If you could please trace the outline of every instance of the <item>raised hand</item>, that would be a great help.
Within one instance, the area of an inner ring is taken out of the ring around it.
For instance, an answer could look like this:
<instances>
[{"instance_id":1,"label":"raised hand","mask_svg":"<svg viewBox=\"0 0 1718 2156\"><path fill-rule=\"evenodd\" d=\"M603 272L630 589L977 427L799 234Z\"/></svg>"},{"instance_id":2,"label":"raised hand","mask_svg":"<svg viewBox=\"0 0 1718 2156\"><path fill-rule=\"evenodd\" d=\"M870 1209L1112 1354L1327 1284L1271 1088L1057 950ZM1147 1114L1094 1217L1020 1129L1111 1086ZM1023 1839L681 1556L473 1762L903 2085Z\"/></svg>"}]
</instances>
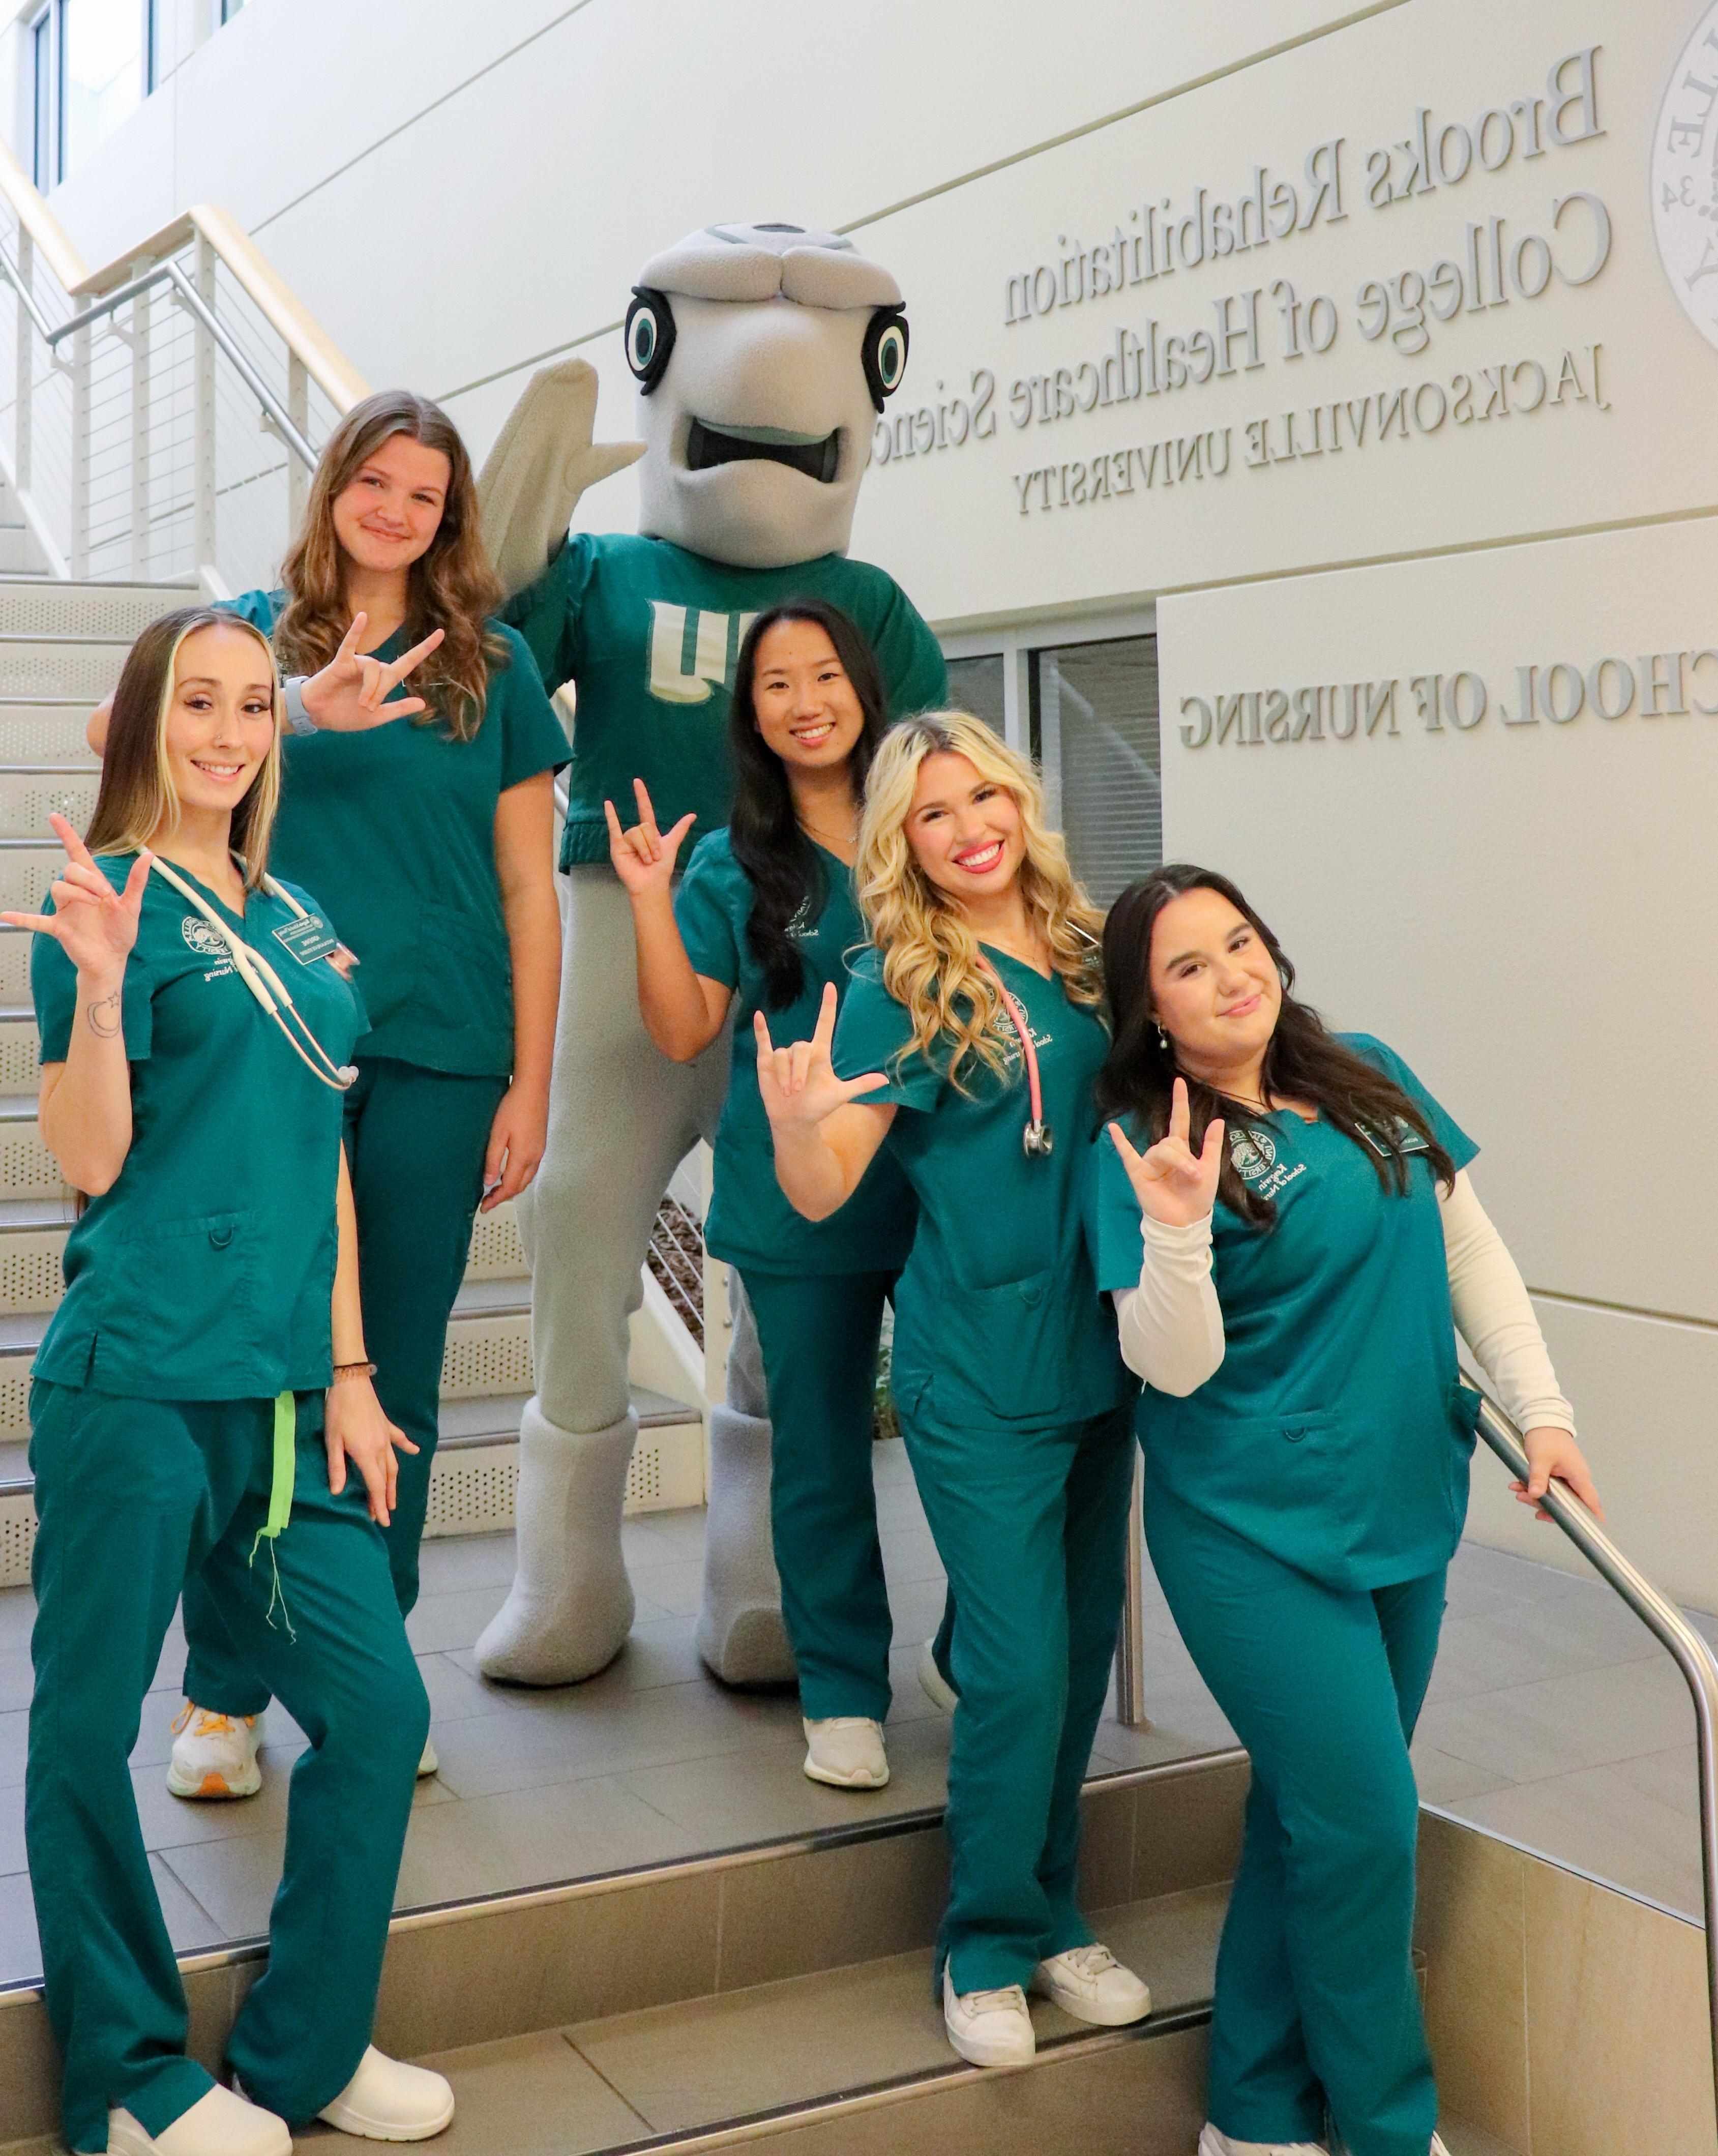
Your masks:
<instances>
[{"instance_id":1,"label":"raised hand","mask_svg":"<svg viewBox=\"0 0 1718 2156\"><path fill-rule=\"evenodd\" d=\"M664 834L659 830L647 788L642 779L634 778L633 786L639 820L636 825L623 829L612 801L604 799L604 812L608 829L613 865L629 898L638 898L669 890L679 850L695 819L695 812L688 812Z\"/></svg>"},{"instance_id":2,"label":"raised hand","mask_svg":"<svg viewBox=\"0 0 1718 2156\"><path fill-rule=\"evenodd\" d=\"M302 693L305 708L320 730L338 732L366 730L423 712L428 707L423 698L411 697L386 702L390 692L443 642L444 632L438 629L392 662L386 664L357 649L368 622L362 611L355 616L333 659L317 674L305 680Z\"/></svg>"},{"instance_id":3,"label":"raised hand","mask_svg":"<svg viewBox=\"0 0 1718 2156\"><path fill-rule=\"evenodd\" d=\"M1188 1226L1213 1211L1221 1166L1225 1123L1215 1118L1208 1126L1201 1151L1197 1156L1190 1149L1190 1107L1187 1083L1179 1076L1174 1081L1169 1127L1167 1135L1141 1155L1131 1143L1119 1124L1112 1121L1107 1127L1142 1211L1150 1218L1168 1226Z\"/></svg>"},{"instance_id":4,"label":"raised hand","mask_svg":"<svg viewBox=\"0 0 1718 2156\"><path fill-rule=\"evenodd\" d=\"M820 1124L840 1107L889 1082L885 1073L872 1073L844 1081L834 1072L830 1054L838 1003L833 983L826 984L815 1029L810 1040L777 1048L773 1044L762 1009L754 1016L760 1092L772 1128L778 1132L804 1131Z\"/></svg>"},{"instance_id":5,"label":"raised hand","mask_svg":"<svg viewBox=\"0 0 1718 2156\"><path fill-rule=\"evenodd\" d=\"M80 836L65 818L53 814L49 823L69 856L67 865L50 890L55 911L49 916L6 911L0 916L8 925L48 935L58 942L79 973L107 983L121 976L136 937L143 894L153 857L146 850L140 852L122 891L117 892L96 865Z\"/></svg>"}]
</instances>

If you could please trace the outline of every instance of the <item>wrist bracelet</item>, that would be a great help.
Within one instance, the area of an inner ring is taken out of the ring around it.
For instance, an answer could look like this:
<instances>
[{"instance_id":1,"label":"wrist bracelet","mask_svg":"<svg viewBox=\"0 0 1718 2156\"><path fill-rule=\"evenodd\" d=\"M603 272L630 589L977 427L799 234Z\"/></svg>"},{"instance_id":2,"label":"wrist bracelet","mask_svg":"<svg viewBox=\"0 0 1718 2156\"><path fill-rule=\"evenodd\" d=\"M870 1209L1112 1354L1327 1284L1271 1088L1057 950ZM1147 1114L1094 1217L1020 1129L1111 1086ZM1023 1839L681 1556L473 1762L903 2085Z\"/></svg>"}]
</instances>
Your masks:
<instances>
[{"instance_id":1,"label":"wrist bracelet","mask_svg":"<svg viewBox=\"0 0 1718 2156\"><path fill-rule=\"evenodd\" d=\"M377 1366L372 1362L358 1361L333 1365L332 1383L338 1383L343 1379L358 1377L374 1378Z\"/></svg>"},{"instance_id":2,"label":"wrist bracelet","mask_svg":"<svg viewBox=\"0 0 1718 2156\"><path fill-rule=\"evenodd\" d=\"M318 730L304 702L303 691L305 678L300 675L284 677L282 686L286 719L290 730L296 735L309 736Z\"/></svg>"}]
</instances>

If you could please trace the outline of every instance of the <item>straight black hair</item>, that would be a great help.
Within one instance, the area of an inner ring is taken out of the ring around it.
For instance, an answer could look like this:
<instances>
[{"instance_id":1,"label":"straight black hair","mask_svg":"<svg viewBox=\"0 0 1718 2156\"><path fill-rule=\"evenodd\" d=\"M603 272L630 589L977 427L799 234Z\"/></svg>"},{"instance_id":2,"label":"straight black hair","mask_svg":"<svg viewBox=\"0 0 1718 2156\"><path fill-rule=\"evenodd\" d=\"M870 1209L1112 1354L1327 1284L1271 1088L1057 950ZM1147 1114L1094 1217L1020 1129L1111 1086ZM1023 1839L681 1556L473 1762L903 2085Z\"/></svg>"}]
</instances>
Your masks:
<instances>
[{"instance_id":1,"label":"straight black hair","mask_svg":"<svg viewBox=\"0 0 1718 2156\"><path fill-rule=\"evenodd\" d=\"M863 722L846 765L857 808L870 766L889 722L882 674L868 639L848 614L818 598L789 598L762 611L751 624L740 648L727 726L735 790L729 827L732 852L756 893L746 932L751 951L765 970L767 1000L774 1009L788 1006L804 992L805 964L789 931L797 919L818 917L829 894L822 855L799 827L784 764L765 742L757 726L754 694L761 643L773 627L800 622L823 629L859 701Z\"/></svg>"},{"instance_id":2,"label":"straight black hair","mask_svg":"<svg viewBox=\"0 0 1718 2156\"><path fill-rule=\"evenodd\" d=\"M1402 1195L1408 1188L1409 1165L1402 1144L1404 1126L1421 1142L1436 1178L1448 1188L1457 1173L1453 1159L1434 1137L1422 1108L1394 1080L1332 1035L1316 1011L1292 996L1295 968L1273 932L1234 883L1218 872L1186 864L1169 864L1128 886L1108 914L1103 940L1105 972L1114 1029L1111 1047L1095 1086L1097 1105L1105 1116L1132 1117L1153 1143L1167 1131L1174 1079L1182 1075L1188 1087L1192 1147L1197 1152L1210 1120L1223 1116L1230 1132L1259 1128L1258 1112L1178 1068L1172 1041L1161 1040L1150 991L1151 942L1158 916L1173 900L1196 890L1208 890L1228 900L1254 928L1274 963L1283 988L1280 1012L1260 1073L1264 1098L1304 1101L1362 1148L1386 1189ZM1275 1204L1248 1188L1225 1145L1218 1192L1218 1200L1254 1227L1269 1228L1275 1220Z\"/></svg>"}]
</instances>

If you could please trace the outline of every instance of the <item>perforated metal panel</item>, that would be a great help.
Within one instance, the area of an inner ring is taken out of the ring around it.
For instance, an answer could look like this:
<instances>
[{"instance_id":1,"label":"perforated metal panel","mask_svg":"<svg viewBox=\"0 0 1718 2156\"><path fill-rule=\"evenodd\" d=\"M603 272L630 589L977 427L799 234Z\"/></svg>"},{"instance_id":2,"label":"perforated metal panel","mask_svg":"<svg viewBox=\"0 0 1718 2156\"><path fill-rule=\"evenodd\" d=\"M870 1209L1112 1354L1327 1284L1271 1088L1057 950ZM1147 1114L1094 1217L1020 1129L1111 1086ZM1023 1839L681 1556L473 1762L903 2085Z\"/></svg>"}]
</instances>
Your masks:
<instances>
[{"instance_id":1,"label":"perforated metal panel","mask_svg":"<svg viewBox=\"0 0 1718 2156\"><path fill-rule=\"evenodd\" d=\"M0 1199L63 1199L69 1195L56 1162L43 1141L37 1124L0 1125Z\"/></svg>"},{"instance_id":2,"label":"perforated metal panel","mask_svg":"<svg viewBox=\"0 0 1718 2156\"><path fill-rule=\"evenodd\" d=\"M476 1279L524 1277L529 1274L516 1219L511 1201L488 1214L480 1214L474 1222L468 1259L467 1277Z\"/></svg>"},{"instance_id":3,"label":"perforated metal panel","mask_svg":"<svg viewBox=\"0 0 1718 2156\"><path fill-rule=\"evenodd\" d=\"M438 1454L432 1468L425 1533L427 1537L510 1532L514 1527L518 1474L518 1445L511 1440L490 1445L466 1447ZM703 1502L703 1435L701 1424L694 1423L640 1433L625 1485L624 1509L629 1513L695 1507Z\"/></svg>"},{"instance_id":4,"label":"perforated metal panel","mask_svg":"<svg viewBox=\"0 0 1718 2156\"><path fill-rule=\"evenodd\" d=\"M32 838L53 837L47 820L51 812L66 817L80 831L87 826L94 810L100 780L95 775L64 777L0 773L0 835Z\"/></svg>"},{"instance_id":5,"label":"perforated metal panel","mask_svg":"<svg viewBox=\"0 0 1718 2156\"><path fill-rule=\"evenodd\" d=\"M129 647L127 643L100 644L0 636L0 697L23 700L50 700L85 697L98 702L116 685Z\"/></svg>"},{"instance_id":6,"label":"perforated metal panel","mask_svg":"<svg viewBox=\"0 0 1718 2156\"><path fill-rule=\"evenodd\" d=\"M85 734L90 707L81 700L63 707L22 706L0 708L0 762L56 762L86 764L91 760Z\"/></svg>"},{"instance_id":7,"label":"perforated metal panel","mask_svg":"<svg viewBox=\"0 0 1718 2156\"><path fill-rule=\"evenodd\" d=\"M0 1003L23 1003L29 1001L29 957L32 938L28 932L16 931L0 926Z\"/></svg>"},{"instance_id":8,"label":"perforated metal panel","mask_svg":"<svg viewBox=\"0 0 1718 2156\"><path fill-rule=\"evenodd\" d=\"M0 1497L0 1589L26 1586L30 1581L30 1559L36 1532L36 1519L33 1501L28 1496Z\"/></svg>"},{"instance_id":9,"label":"perforated metal panel","mask_svg":"<svg viewBox=\"0 0 1718 2156\"><path fill-rule=\"evenodd\" d=\"M149 623L176 608L197 603L197 593L187 588L38 582L0 582L0 634L74 638L95 636L134 639Z\"/></svg>"},{"instance_id":10,"label":"perforated metal panel","mask_svg":"<svg viewBox=\"0 0 1718 2156\"><path fill-rule=\"evenodd\" d=\"M45 1314L55 1308L64 1287L62 1260L66 1230L44 1231L0 1235L0 1312L13 1314Z\"/></svg>"},{"instance_id":11,"label":"perforated metal panel","mask_svg":"<svg viewBox=\"0 0 1718 2156\"><path fill-rule=\"evenodd\" d=\"M532 1390L535 1383L528 1318L521 1317L456 1321L449 1327L439 1389L444 1398L469 1398Z\"/></svg>"},{"instance_id":12,"label":"perforated metal panel","mask_svg":"<svg viewBox=\"0 0 1718 2156\"><path fill-rule=\"evenodd\" d=\"M33 1021L0 1024L0 1094L12 1095L33 1093L38 1090L40 1077L38 1036Z\"/></svg>"},{"instance_id":13,"label":"perforated metal panel","mask_svg":"<svg viewBox=\"0 0 1718 2156\"><path fill-rule=\"evenodd\" d=\"M0 850L0 908L35 911L38 907L64 858L59 847L50 840L41 846Z\"/></svg>"},{"instance_id":14,"label":"perforated metal panel","mask_svg":"<svg viewBox=\"0 0 1718 2156\"><path fill-rule=\"evenodd\" d=\"M28 1411L30 1354L0 1356L0 1439L28 1438L29 1432Z\"/></svg>"}]
</instances>

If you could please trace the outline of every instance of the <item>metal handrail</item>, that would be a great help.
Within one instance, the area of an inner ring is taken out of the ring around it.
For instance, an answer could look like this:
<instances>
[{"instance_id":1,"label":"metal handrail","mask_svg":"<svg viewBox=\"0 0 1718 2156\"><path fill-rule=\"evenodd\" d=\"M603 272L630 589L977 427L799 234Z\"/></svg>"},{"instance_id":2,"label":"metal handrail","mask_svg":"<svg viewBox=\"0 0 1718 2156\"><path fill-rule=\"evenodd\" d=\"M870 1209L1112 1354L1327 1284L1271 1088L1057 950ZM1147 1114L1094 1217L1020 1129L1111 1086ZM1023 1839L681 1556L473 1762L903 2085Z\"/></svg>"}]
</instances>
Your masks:
<instances>
[{"instance_id":1,"label":"metal handrail","mask_svg":"<svg viewBox=\"0 0 1718 2156\"><path fill-rule=\"evenodd\" d=\"M1676 1660L1691 1694L1696 1717L1703 1895L1715 2097L1718 2101L1718 1656L1679 1610L1620 1551L1585 1506L1562 1485L1551 1482L1542 1507L1572 1543ZM1477 1425L1478 1435L1518 1481L1527 1481L1530 1464L1517 1429L1489 1399L1482 1399Z\"/></svg>"}]
</instances>

